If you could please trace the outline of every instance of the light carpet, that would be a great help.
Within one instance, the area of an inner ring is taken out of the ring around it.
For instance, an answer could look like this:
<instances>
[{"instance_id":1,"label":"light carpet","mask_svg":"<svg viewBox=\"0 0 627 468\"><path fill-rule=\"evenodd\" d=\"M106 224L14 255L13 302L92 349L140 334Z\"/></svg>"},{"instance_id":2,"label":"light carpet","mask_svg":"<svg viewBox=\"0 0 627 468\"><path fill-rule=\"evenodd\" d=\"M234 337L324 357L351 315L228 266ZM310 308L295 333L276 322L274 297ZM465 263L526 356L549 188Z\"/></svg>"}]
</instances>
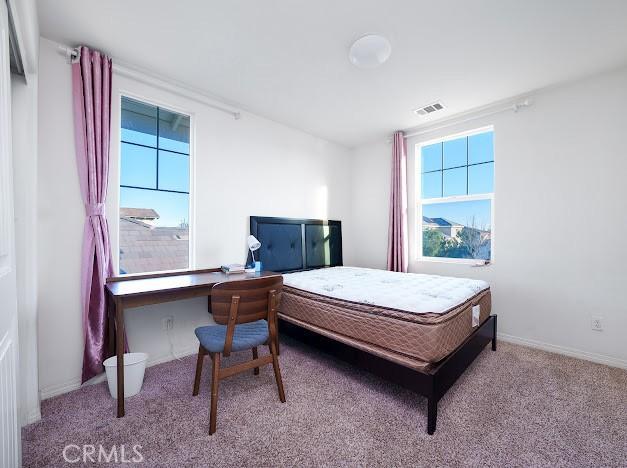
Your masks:
<instances>
[{"instance_id":1,"label":"light carpet","mask_svg":"<svg viewBox=\"0 0 627 468\"><path fill-rule=\"evenodd\" d=\"M280 404L271 366L266 366L256 378L250 371L220 382L217 434L208 436L211 360L206 358L200 395L191 397L195 363L194 356L148 368L141 394L126 400L127 417L114 418L115 403L103 382L42 402L42 420L23 429L23 463L25 467L64 466L63 449L67 444L103 446L107 451L124 444L128 459L134 455L130 447L140 444L144 467L231 466L519 466L524 467L547 466L627 466L627 371L501 342L496 353L487 347L439 403L438 427L433 437L426 434L426 399L292 339L283 338L280 359L288 403ZM248 357L247 353L239 353L223 361L229 365ZM74 449L67 451L74 460L78 452Z\"/></svg>"}]
</instances>

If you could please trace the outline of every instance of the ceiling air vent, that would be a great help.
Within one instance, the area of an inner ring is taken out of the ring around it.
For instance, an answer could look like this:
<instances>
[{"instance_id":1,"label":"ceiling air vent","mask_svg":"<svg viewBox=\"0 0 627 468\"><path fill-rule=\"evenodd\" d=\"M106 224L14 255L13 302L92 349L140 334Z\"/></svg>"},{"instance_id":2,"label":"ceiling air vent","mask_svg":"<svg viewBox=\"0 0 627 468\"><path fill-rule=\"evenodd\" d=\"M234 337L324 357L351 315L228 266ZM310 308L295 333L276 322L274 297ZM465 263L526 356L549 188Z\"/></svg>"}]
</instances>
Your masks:
<instances>
[{"instance_id":1,"label":"ceiling air vent","mask_svg":"<svg viewBox=\"0 0 627 468\"><path fill-rule=\"evenodd\" d=\"M435 102L420 108L414 110L415 113L420 116L424 116L435 113L435 112L443 110L445 108L443 104L439 101Z\"/></svg>"}]
</instances>

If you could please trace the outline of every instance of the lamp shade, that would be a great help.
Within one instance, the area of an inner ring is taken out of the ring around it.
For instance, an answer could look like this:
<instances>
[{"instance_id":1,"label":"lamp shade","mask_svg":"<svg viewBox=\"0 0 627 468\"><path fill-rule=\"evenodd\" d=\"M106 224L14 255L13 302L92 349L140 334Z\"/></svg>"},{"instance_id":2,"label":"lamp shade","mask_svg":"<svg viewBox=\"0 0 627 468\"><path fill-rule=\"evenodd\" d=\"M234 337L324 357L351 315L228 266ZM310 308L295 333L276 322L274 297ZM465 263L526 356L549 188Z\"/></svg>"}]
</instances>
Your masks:
<instances>
[{"instance_id":1,"label":"lamp shade","mask_svg":"<svg viewBox=\"0 0 627 468\"><path fill-rule=\"evenodd\" d=\"M247 239L247 243L250 250L254 251L258 250L261 246L261 244L253 235L249 235Z\"/></svg>"}]
</instances>

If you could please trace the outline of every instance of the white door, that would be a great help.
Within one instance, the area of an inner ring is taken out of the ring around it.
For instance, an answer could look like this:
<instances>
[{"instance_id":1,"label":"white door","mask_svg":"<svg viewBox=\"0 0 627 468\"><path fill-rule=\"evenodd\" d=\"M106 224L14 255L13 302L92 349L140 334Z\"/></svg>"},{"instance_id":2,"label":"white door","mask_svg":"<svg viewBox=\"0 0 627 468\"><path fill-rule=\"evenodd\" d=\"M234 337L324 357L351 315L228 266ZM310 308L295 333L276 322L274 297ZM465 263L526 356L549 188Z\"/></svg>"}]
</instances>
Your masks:
<instances>
[{"instance_id":1,"label":"white door","mask_svg":"<svg viewBox=\"0 0 627 468\"><path fill-rule=\"evenodd\" d=\"M18 425L17 396L17 304L15 264L13 191L12 184L11 123L11 106L8 20L6 1L0 1L0 468L14 468L20 465L20 433Z\"/></svg>"}]
</instances>

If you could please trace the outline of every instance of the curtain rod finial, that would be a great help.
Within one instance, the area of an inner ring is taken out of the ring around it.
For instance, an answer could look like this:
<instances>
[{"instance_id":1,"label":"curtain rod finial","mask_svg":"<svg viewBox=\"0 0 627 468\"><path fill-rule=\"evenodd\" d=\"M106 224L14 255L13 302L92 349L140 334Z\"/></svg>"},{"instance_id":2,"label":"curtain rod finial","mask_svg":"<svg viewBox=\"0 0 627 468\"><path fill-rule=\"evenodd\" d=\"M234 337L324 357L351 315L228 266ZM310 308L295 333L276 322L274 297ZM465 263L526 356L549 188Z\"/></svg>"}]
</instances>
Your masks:
<instances>
[{"instance_id":1,"label":"curtain rod finial","mask_svg":"<svg viewBox=\"0 0 627 468\"><path fill-rule=\"evenodd\" d=\"M58 49L59 53L65 55L68 61L68 63L73 63L79 59L80 55L78 50L73 48L67 47L63 45L59 44Z\"/></svg>"}]
</instances>

